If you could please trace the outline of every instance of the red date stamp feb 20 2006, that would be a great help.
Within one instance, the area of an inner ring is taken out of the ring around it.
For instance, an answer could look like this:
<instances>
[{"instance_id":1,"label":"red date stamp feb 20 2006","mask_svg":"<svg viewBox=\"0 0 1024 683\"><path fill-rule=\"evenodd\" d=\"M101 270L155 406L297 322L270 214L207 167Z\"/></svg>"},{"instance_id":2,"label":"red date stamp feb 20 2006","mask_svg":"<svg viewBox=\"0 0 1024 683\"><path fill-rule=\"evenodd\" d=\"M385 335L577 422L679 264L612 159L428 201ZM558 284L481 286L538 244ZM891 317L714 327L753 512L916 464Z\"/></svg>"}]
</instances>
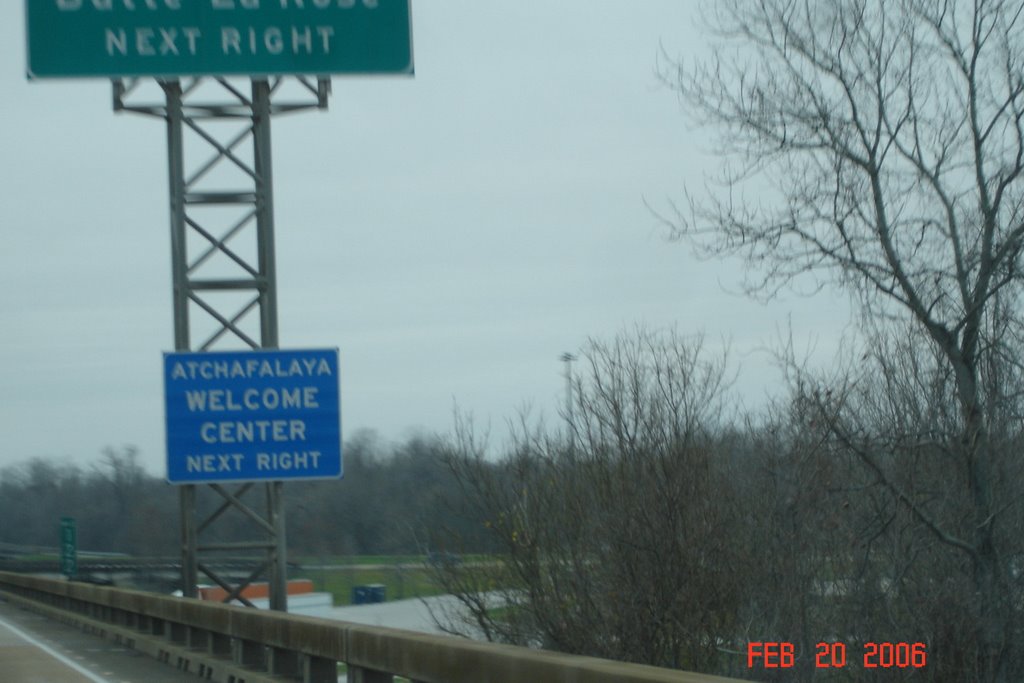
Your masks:
<instances>
[{"instance_id":1,"label":"red date stamp feb 20 2006","mask_svg":"<svg viewBox=\"0 0 1024 683\"><path fill-rule=\"evenodd\" d=\"M851 664L860 666L865 669L887 668L924 668L927 663L927 645L922 642L867 642L857 645L855 652L842 641L820 642L815 645L814 668L844 668ZM796 664L796 649L794 643L783 641L752 641L747 644L746 659L748 668L760 667L765 669L790 668Z\"/></svg>"}]
</instances>

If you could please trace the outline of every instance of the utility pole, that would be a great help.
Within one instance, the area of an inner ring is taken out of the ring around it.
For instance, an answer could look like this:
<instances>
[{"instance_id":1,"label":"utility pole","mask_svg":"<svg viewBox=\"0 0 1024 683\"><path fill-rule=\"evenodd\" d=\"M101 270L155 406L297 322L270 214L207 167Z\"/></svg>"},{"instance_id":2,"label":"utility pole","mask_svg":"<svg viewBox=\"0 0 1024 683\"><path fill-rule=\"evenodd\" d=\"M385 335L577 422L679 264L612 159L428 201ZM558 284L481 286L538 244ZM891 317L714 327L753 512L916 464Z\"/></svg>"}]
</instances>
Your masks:
<instances>
[{"instance_id":1,"label":"utility pole","mask_svg":"<svg viewBox=\"0 0 1024 683\"><path fill-rule=\"evenodd\" d=\"M577 360L576 356L569 352L565 352L559 357L565 364L565 379L566 383L565 396L565 413L567 422L568 440L571 448L575 448L575 430L574 413L573 388L572 363Z\"/></svg>"}]
</instances>

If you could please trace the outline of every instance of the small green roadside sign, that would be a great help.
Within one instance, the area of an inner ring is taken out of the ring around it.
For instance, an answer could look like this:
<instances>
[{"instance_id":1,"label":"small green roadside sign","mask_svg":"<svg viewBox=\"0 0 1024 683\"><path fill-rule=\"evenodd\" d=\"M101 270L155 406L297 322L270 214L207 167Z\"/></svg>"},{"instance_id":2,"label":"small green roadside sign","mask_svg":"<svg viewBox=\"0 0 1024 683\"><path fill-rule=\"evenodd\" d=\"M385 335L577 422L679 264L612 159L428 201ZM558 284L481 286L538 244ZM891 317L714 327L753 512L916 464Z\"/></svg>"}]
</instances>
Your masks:
<instances>
[{"instance_id":1,"label":"small green roadside sign","mask_svg":"<svg viewBox=\"0 0 1024 683\"><path fill-rule=\"evenodd\" d=\"M76 522L74 518L70 517L62 517L60 524L60 544L61 554L60 558L61 574L69 578L73 578L77 573L77 539Z\"/></svg>"},{"instance_id":2,"label":"small green roadside sign","mask_svg":"<svg viewBox=\"0 0 1024 683\"><path fill-rule=\"evenodd\" d=\"M410 0L26 0L28 78L227 76L366 74L413 74Z\"/></svg>"}]
</instances>

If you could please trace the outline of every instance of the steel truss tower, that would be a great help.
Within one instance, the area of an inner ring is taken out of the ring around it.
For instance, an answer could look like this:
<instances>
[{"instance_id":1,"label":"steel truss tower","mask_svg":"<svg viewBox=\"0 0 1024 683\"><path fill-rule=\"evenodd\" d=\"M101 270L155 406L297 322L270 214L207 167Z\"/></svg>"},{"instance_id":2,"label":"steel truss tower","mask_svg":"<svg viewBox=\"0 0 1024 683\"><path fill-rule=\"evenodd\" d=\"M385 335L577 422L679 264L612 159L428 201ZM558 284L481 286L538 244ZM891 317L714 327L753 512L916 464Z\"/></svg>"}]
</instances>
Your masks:
<instances>
[{"instance_id":1,"label":"steel truss tower","mask_svg":"<svg viewBox=\"0 0 1024 683\"><path fill-rule=\"evenodd\" d=\"M288 78L252 79L246 88L223 78L156 80L164 95L162 104L139 103L148 79L113 80L113 109L163 118L167 126L170 202L175 351L206 351L235 345L254 349L278 347L278 330L270 124L273 114L327 108L331 79ZM287 611L285 522L282 481L264 483L242 482L232 490L222 484L180 485L182 589L185 596L197 597L200 574L227 591L225 602L236 599L253 606L240 592L257 578L268 578L271 609ZM215 558L227 553L252 559L252 571L241 583L234 583L214 571ZM217 526L240 517L256 539L225 539ZM252 490L256 497L262 487L265 499L251 504L242 499Z\"/></svg>"}]
</instances>

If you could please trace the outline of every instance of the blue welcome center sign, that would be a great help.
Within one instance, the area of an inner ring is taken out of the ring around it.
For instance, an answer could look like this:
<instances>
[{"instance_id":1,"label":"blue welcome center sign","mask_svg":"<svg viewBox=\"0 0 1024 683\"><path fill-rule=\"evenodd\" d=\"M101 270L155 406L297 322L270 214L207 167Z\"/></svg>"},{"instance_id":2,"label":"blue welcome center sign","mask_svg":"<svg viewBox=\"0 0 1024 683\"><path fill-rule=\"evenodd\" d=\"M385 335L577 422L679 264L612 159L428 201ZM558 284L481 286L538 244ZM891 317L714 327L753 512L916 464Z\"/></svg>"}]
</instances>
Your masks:
<instances>
[{"instance_id":1,"label":"blue welcome center sign","mask_svg":"<svg viewBox=\"0 0 1024 683\"><path fill-rule=\"evenodd\" d=\"M309 350L263 350L234 352L164 353L165 406L167 438L167 480L176 484L335 478L342 476L338 349L313 349Z\"/></svg>"}]
</instances>

